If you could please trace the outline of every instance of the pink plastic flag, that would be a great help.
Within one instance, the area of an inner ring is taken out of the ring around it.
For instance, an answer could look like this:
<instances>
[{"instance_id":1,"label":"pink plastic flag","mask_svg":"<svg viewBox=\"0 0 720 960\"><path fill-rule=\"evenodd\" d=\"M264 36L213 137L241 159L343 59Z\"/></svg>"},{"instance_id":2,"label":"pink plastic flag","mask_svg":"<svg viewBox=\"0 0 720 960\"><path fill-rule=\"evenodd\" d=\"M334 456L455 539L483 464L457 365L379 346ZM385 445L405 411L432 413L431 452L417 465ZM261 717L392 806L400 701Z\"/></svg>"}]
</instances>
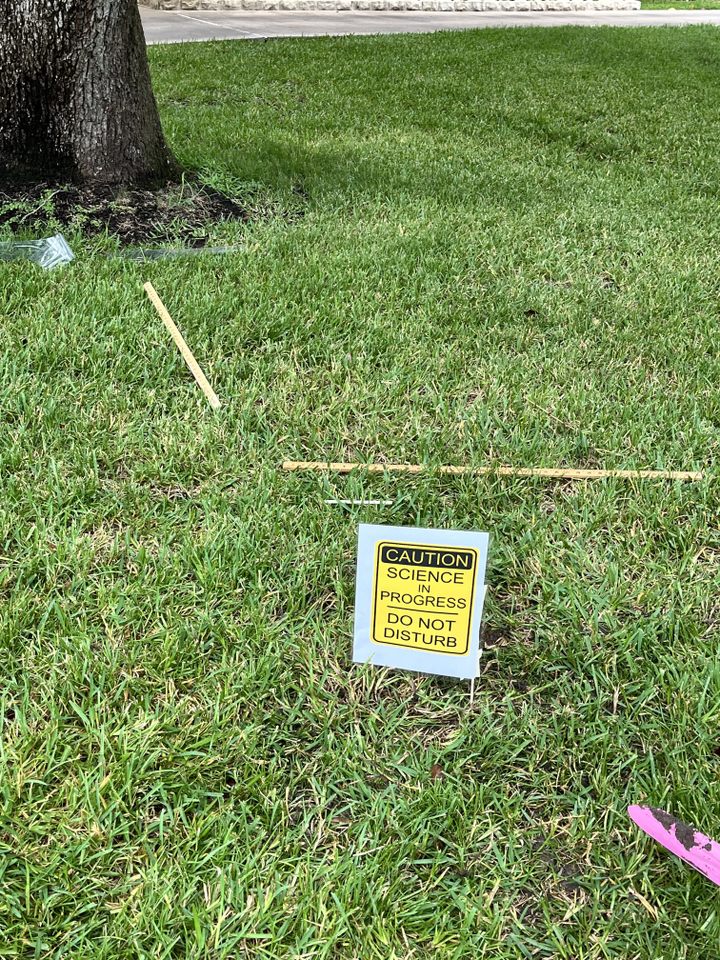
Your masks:
<instances>
[{"instance_id":1,"label":"pink plastic flag","mask_svg":"<svg viewBox=\"0 0 720 960\"><path fill-rule=\"evenodd\" d=\"M628 809L629 816L642 830L674 854L689 864L720 887L720 845L711 839L670 814L658 808L647 806L632 805Z\"/></svg>"}]
</instances>

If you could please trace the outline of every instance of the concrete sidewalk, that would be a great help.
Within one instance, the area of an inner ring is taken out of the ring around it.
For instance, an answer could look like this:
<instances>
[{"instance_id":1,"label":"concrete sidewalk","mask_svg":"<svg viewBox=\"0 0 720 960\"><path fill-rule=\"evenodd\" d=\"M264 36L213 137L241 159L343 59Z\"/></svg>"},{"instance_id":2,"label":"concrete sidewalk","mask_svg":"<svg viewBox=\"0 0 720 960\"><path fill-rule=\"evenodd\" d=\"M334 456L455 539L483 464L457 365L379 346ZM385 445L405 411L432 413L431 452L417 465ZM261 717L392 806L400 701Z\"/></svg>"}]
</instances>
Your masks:
<instances>
[{"instance_id":1,"label":"concrete sidewalk","mask_svg":"<svg viewBox=\"0 0 720 960\"><path fill-rule=\"evenodd\" d=\"M431 32L442 30L460 30L493 27L548 27L569 25L584 26L679 26L693 24L712 24L720 27L720 10L694 11L650 10L646 11L534 12L465 13L455 12L377 12L351 11L319 13L313 12L257 11L160 11L141 7L142 18L148 43L168 43L220 39L256 39L276 37L321 36Z\"/></svg>"}]
</instances>

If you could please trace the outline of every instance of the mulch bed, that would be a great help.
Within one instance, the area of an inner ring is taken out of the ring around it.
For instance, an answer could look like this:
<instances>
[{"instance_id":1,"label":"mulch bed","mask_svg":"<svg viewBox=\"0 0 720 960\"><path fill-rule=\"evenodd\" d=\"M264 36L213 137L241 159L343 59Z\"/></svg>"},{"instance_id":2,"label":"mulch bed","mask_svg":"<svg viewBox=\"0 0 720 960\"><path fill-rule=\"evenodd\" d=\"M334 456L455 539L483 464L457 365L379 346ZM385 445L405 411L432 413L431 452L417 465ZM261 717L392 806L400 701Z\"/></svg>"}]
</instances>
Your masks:
<instances>
[{"instance_id":1,"label":"mulch bed","mask_svg":"<svg viewBox=\"0 0 720 960\"><path fill-rule=\"evenodd\" d=\"M15 183L0 182L0 226L9 225L13 232L35 232L40 235L59 226L78 230L86 237L108 234L118 239L121 245L172 243L200 247L207 244L212 226L222 221L250 221L250 213L240 204L211 187L194 183L182 185L171 184L156 190L111 188L107 186L71 185L56 186L47 182Z\"/></svg>"}]
</instances>

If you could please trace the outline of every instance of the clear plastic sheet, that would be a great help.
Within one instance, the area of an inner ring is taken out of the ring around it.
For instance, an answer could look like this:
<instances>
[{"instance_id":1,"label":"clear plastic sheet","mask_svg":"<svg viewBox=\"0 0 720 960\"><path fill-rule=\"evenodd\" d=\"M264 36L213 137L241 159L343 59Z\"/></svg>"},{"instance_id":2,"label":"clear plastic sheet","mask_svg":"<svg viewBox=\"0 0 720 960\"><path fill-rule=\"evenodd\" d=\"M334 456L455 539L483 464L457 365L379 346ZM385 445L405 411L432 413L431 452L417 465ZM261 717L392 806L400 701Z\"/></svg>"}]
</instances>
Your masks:
<instances>
[{"instance_id":1,"label":"clear plastic sheet","mask_svg":"<svg viewBox=\"0 0 720 960\"><path fill-rule=\"evenodd\" d=\"M0 260L9 261L23 260L33 262L46 271L68 263L74 259L74 254L62 235L58 234L49 238L38 240L0 242Z\"/></svg>"},{"instance_id":2,"label":"clear plastic sheet","mask_svg":"<svg viewBox=\"0 0 720 960\"><path fill-rule=\"evenodd\" d=\"M223 246L147 248L134 247L126 248L110 256L117 256L121 258L139 262L190 257L208 254L224 254L240 252L243 248L234 244L233 246Z\"/></svg>"},{"instance_id":3,"label":"clear plastic sheet","mask_svg":"<svg viewBox=\"0 0 720 960\"><path fill-rule=\"evenodd\" d=\"M51 269L69 262L76 257L61 234L46 239L36 240L0 242L0 261L30 261L45 269ZM138 262L195 257L199 255L219 255L239 252L245 248L238 245L229 246L179 247L164 247L153 248L131 247L120 250L116 253L107 254L112 258L116 257Z\"/></svg>"}]
</instances>

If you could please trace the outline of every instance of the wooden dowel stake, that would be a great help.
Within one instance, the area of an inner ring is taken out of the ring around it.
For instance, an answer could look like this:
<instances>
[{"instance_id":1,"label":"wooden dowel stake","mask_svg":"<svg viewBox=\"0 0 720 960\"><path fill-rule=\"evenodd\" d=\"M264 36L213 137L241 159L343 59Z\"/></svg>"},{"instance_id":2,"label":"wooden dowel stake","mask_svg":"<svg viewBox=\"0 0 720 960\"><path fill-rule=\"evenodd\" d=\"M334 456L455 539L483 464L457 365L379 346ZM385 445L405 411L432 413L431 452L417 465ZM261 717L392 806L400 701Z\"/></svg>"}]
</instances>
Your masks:
<instances>
[{"instance_id":1,"label":"wooden dowel stake","mask_svg":"<svg viewBox=\"0 0 720 960\"><path fill-rule=\"evenodd\" d=\"M214 391L187 344L156 291L150 282L145 282L144 287L145 291L175 343L198 384L205 395L212 408L216 410L221 406L220 400Z\"/></svg>"},{"instance_id":2,"label":"wooden dowel stake","mask_svg":"<svg viewBox=\"0 0 720 960\"><path fill-rule=\"evenodd\" d=\"M440 466L436 468L410 464L356 463L285 461L282 465L283 471L325 471L338 474L347 474L355 470L371 473L383 473L387 472L409 474L432 473L479 476L492 475L511 477L540 477L548 479L571 480L588 480L614 478L629 479L703 480L703 473L692 471L580 469L546 468L531 468L500 466L471 467L467 466Z\"/></svg>"}]
</instances>

